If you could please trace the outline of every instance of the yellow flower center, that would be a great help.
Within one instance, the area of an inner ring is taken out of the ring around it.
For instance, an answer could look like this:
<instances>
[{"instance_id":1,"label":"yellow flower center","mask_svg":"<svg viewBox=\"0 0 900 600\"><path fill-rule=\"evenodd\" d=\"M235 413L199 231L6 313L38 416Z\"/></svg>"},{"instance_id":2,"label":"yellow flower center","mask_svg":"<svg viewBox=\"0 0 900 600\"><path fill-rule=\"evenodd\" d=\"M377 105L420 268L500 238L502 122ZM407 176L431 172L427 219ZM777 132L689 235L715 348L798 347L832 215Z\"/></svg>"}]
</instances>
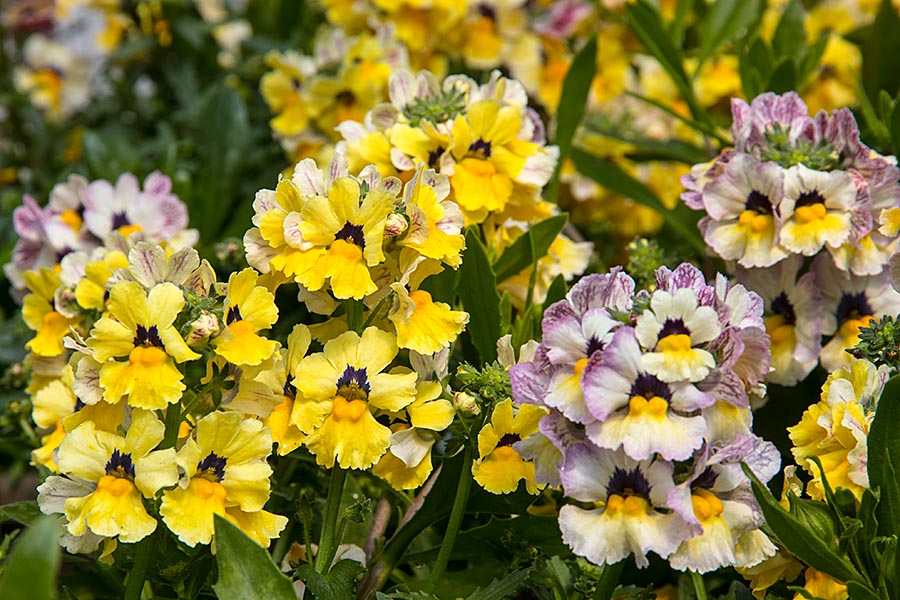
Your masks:
<instances>
[{"instance_id":1,"label":"yellow flower center","mask_svg":"<svg viewBox=\"0 0 900 600\"><path fill-rule=\"evenodd\" d=\"M129 225L124 225L118 228L118 232L127 238L132 234L136 232L142 231L142 226L137 224L127 224Z\"/></svg>"},{"instance_id":2,"label":"yellow flower center","mask_svg":"<svg viewBox=\"0 0 900 600\"><path fill-rule=\"evenodd\" d=\"M214 499L223 502L227 495L227 490L221 484L202 477L197 477L193 479L193 486L197 495L204 499Z\"/></svg>"},{"instance_id":3,"label":"yellow flower center","mask_svg":"<svg viewBox=\"0 0 900 600\"><path fill-rule=\"evenodd\" d=\"M504 461L519 458L517 451L510 446L502 446L497 448L493 452L493 459L498 460Z\"/></svg>"},{"instance_id":4,"label":"yellow flower center","mask_svg":"<svg viewBox=\"0 0 900 600\"><path fill-rule=\"evenodd\" d=\"M582 358L577 361L574 366L573 371L573 375L580 378L588 362L589 358Z\"/></svg>"},{"instance_id":5,"label":"yellow flower center","mask_svg":"<svg viewBox=\"0 0 900 600\"><path fill-rule=\"evenodd\" d=\"M241 320L234 321L228 325L228 328L235 337L250 335L255 333L253 325L249 321L241 319Z\"/></svg>"},{"instance_id":6,"label":"yellow flower center","mask_svg":"<svg viewBox=\"0 0 900 600\"><path fill-rule=\"evenodd\" d=\"M699 489L692 492L691 500L694 513L698 520L702 522L706 521L711 518L721 515L724 510L722 502L710 491L703 489Z\"/></svg>"},{"instance_id":7,"label":"yellow flower center","mask_svg":"<svg viewBox=\"0 0 900 600\"><path fill-rule=\"evenodd\" d=\"M643 396L633 396L629 402L629 416L639 416L646 414L652 417L660 418L664 417L668 409L668 402L664 399L658 396L654 396L648 400Z\"/></svg>"},{"instance_id":8,"label":"yellow flower center","mask_svg":"<svg viewBox=\"0 0 900 600\"><path fill-rule=\"evenodd\" d=\"M477 178L483 178L488 179L496 174L496 168L494 164L487 160L483 160L468 158L464 160L466 170L472 175Z\"/></svg>"},{"instance_id":9,"label":"yellow flower center","mask_svg":"<svg viewBox=\"0 0 900 600\"><path fill-rule=\"evenodd\" d=\"M738 221L740 225L757 233L765 231L770 225L772 218L770 215L761 214L754 210L745 210L740 215Z\"/></svg>"},{"instance_id":10,"label":"yellow flower center","mask_svg":"<svg viewBox=\"0 0 900 600\"><path fill-rule=\"evenodd\" d=\"M793 343L794 337L794 326L790 324L780 315L775 315L765 319L766 332L770 335L772 345L781 345L787 343Z\"/></svg>"},{"instance_id":11,"label":"yellow flower center","mask_svg":"<svg viewBox=\"0 0 900 600\"><path fill-rule=\"evenodd\" d=\"M665 353L683 353L689 351L692 345L690 336L686 334L671 334L659 340L657 346L659 350Z\"/></svg>"},{"instance_id":12,"label":"yellow flower center","mask_svg":"<svg viewBox=\"0 0 900 600\"><path fill-rule=\"evenodd\" d=\"M363 254L361 248L355 244L342 239L336 239L332 244L328 251L330 256L338 256L350 262L357 262L361 261Z\"/></svg>"},{"instance_id":13,"label":"yellow flower center","mask_svg":"<svg viewBox=\"0 0 900 600\"><path fill-rule=\"evenodd\" d=\"M162 349L154 346L137 346L129 354L129 360L132 365L140 365L148 368L156 366L163 363L168 356Z\"/></svg>"},{"instance_id":14,"label":"yellow flower center","mask_svg":"<svg viewBox=\"0 0 900 600\"><path fill-rule=\"evenodd\" d=\"M333 409L332 414L335 419L339 421L349 421L356 422L360 420L367 409L367 404L361 400L351 400L349 401L341 396L336 396L333 403Z\"/></svg>"},{"instance_id":15,"label":"yellow flower center","mask_svg":"<svg viewBox=\"0 0 900 600\"><path fill-rule=\"evenodd\" d=\"M795 219L800 223L808 223L825 218L827 210L824 204L820 203L816 203L797 207L795 211Z\"/></svg>"},{"instance_id":16,"label":"yellow flower center","mask_svg":"<svg viewBox=\"0 0 900 600\"><path fill-rule=\"evenodd\" d=\"M847 320L840 326L840 335L846 338L855 338L859 336L860 329L863 327L867 327L874 318L873 316L865 316Z\"/></svg>"},{"instance_id":17,"label":"yellow flower center","mask_svg":"<svg viewBox=\"0 0 900 600\"><path fill-rule=\"evenodd\" d=\"M45 314L42 318L43 326L57 331L61 329L67 331L66 320L59 312L52 311Z\"/></svg>"},{"instance_id":18,"label":"yellow flower center","mask_svg":"<svg viewBox=\"0 0 900 600\"><path fill-rule=\"evenodd\" d=\"M612 516L621 511L630 516L637 516L645 514L649 508L646 500L638 496L630 496L624 497L617 494L613 494L608 498L606 506L606 512Z\"/></svg>"},{"instance_id":19,"label":"yellow flower center","mask_svg":"<svg viewBox=\"0 0 900 600\"><path fill-rule=\"evenodd\" d=\"M120 478L110 475L103 475L97 483L97 491L102 491L114 496L119 497L123 496L130 492L133 487L133 485L128 479Z\"/></svg>"},{"instance_id":20,"label":"yellow flower center","mask_svg":"<svg viewBox=\"0 0 900 600\"><path fill-rule=\"evenodd\" d=\"M409 293L410 298L414 303L417 311L427 306L432 303L432 297L427 291L423 290L416 290Z\"/></svg>"},{"instance_id":21,"label":"yellow flower center","mask_svg":"<svg viewBox=\"0 0 900 600\"><path fill-rule=\"evenodd\" d=\"M76 211L70 210L66 210L60 215L60 219L75 232L79 232L83 224L83 221L81 217Z\"/></svg>"}]
</instances>

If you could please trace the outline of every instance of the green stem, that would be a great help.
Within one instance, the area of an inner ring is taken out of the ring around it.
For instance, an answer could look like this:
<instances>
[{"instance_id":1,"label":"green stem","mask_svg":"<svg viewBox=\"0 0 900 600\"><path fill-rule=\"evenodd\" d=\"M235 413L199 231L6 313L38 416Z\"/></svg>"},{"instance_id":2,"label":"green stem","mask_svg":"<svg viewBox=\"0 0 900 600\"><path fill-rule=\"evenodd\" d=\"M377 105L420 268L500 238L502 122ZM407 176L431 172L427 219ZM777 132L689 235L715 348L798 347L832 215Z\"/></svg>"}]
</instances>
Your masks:
<instances>
[{"instance_id":1,"label":"green stem","mask_svg":"<svg viewBox=\"0 0 900 600\"><path fill-rule=\"evenodd\" d=\"M610 600L616 587L617 587L624 565L624 560L613 564L608 564L604 566L594 595L592 600Z\"/></svg>"},{"instance_id":2,"label":"green stem","mask_svg":"<svg viewBox=\"0 0 900 600\"><path fill-rule=\"evenodd\" d=\"M695 594L698 600L707 600L708 596L706 586L704 581L702 575L694 571L690 571L691 578L695 592Z\"/></svg>"},{"instance_id":3,"label":"green stem","mask_svg":"<svg viewBox=\"0 0 900 600\"><path fill-rule=\"evenodd\" d=\"M346 477L346 470L337 465L333 468L327 498L323 526L315 559L315 568L318 573L324 573L328 571L340 540L335 534L343 489Z\"/></svg>"},{"instance_id":4,"label":"green stem","mask_svg":"<svg viewBox=\"0 0 900 600\"><path fill-rule=\"evenodd\" d=\"M162 449L173 448L176 444L182 419L180 401L168 406L165 417L165 431L163 440L160 447Z\"/></svg>"},{"instance_id":5,"label":"green stem","mask_svg":"<svg viewBox=\"0 0 900 600\"><path fill-rule=\"evenodd\" d=\"M446 531L428 581L427 590L432 591L446 569L465 511L468 500L472 479L471 471L472 451L470 446L466 444L463 462L463 466L458 483L455 497Z\"/></svg>"},{"instance_id":6,"label":"green stem","mask_svg":"<svg viewBox=\"0 0 900 600\"><path fill-rule=\"evenodd\" d=\"M362 301L351 299L345 301L345 310L348 321L348 326L350 330L360 334L362 333L363 326L363 321L362 317L363 313L363 305Z\"/></svg>"},{"instance_id":7,"label":"green stem","mask_svg":"<svg viewBox=\"0 0 900 600\"><path fill-rule=\"evenodd\" d=\"M138 542L133 565L128 577L124 598L124 600L140 600L151 558L154 551L156 532Z\"/></svg>"}]
</instances>

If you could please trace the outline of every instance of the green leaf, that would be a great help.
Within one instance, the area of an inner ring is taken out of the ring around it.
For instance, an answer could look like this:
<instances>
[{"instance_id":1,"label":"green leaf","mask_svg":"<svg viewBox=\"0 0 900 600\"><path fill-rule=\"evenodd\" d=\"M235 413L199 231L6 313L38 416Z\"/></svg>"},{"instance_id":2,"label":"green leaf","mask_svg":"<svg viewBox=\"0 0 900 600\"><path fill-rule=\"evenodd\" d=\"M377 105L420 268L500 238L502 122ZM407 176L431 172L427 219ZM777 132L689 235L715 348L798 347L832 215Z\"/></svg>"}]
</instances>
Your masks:
<instances>
[{"instance_id":1,"label":"green leaf","mask_svg":"<svg viewBox=\"0 0 900 600\"><path fill-rule=\"evenodd\" d=\"M900 153L900 100L894 104L894 106L890 118L890 131L892 148L895 155Z\"/></svg>"},{"instance_id":2,"label":"green leaf","mask_svg":"<svg viewBox=\"0 0 900 600\"><path fill-rule=\"evenodd\" d=\"M495 580L487 587L483 589L478 589L469 596L467 600L502 600L512 597L515 593L522 585L531 573L532 569L528 568L511 573L499 581Z\"/></svg>"},{"instance_id":3,"label":"green leaf","mask_svg":"<svg viewBox=\"0 0 900 600\"><path fill-rule=\"evenodd\" d=\"M474 229L470 228L466 235L466 248L460 268L457 291L464 307L470 316L467 332L479 353L484 365L493 362L497 358L496 341L501 337L500 314L500 299L497 289L497 281L488 258L486 248Z\"/></svg>"},{"instance_id":4,"label":"green leaf","mask_svg":"<svg viewBox=\"0 0 900 600\"><path fill-rule=\"evenodd\" d=\"M772 45L776 59L786 58L791 59L804 54L806 45L806 35L804 25L805 12L799 0L791 0L785 8L772 40Z\"/></svg>"},{"instance_id":5,"label":"green leaf","mask_svg":"<svg viewBox=\"0 0 900 600\"><path fill-rule=\"evenodd\" d=\"M875 19L871 26L866 28L863 41L861 45L864 59L862 69L864 86L870 97L874 97L882 88L892 95L896 95L900 86L900 37L896 34L900 29L900 18L894 9L890 0L883 0Z\"/></svg>"},{"instance_id":6,"label":"green leaf","mask_svg":"<svg viewBox=\"0 0 900 600\"><path fill-rule=\"evenodd\" d=\"M851 581L847 583L848 598L851 600L882 600L882 598L875 592L868 587L856 581Z\"/></svg>"},{"instance_id":7,"label":"green leaf","mask_svg":"<svg viewBox=\"0 0 900 600\"><path fill-rule=\"evenodd\" d=\"M766 89L779 94L783 94L796 88L797 79L796 74L796 67L792 59L786 58L777 66L770 76Z\"/></svg>"},{"instance_id":8,"label":"green leaf","mask_svg":"<svg viewBox=\"0 0 900 600\"><path fill-rule=\"evenodd\" d=\"M14 521L24 525L29 525L41 515L40 509L36 501L22 501L0 506L0 522Z\"/></svg>"},{"instance_id":9,"label":"green leaf","mask_svg":"<svg viewBox=\"0 0 900 600\"><path fill-rule=\"evenodd\" d=\"M40 516L14 544L6 567L0 580L0 598L7 600L52 600L58 597L56 582L61 561L61 548L59 544L59 526L56 519L48 516Z\"/></svg>"},{"instance_id":10,"label":"green leaf","mask_svg":"<svg viewBox=\"0 0 900 600\"><path fill-rule=\"evenodd\" d=\"M690 82L687 77L683 67L683 57L666 32L660 15L657 9L645 0L638 0L626 5L626 22L630 29L644 46L648 52L656 58L672 80L687 103L694 118L700 121L708 121L706 114L697 102Z\"/></svg>"},{"instance_id":11,"label":"green leaf","mask_svg":"<svg viewBox=\"0 0 900 600\"><path fill-rule=\"evenodd\" d=\"M706 253L706 245L696 228L686 225L682 219L676 217L647 186L626 173L611 161L599 158L580 150L574 149L572 155L572 159L580 173L593 180L602 186L621 194L660 213L670 227L680 235L682 239L688 243L702 255Z\"/></svg>"},{"instance_id":12,"label":"green leaf","mask_svg":"<svg viewBox=\"0 0 900 600\"><path fill-rule=\"evenodd\" d=\"M860 111L866 125L876 139L878 145L885 147L892 145L894 143L892 133L889 129L888 125L890 125L892 130L893 121L889 124L885 124L877 115L874 107L863 85L862 79L858 81L858 96L860 103Z\"/></svg>"},{"instance_id":13,"label":"green leaf","mask_svg":"<svg viewBox=\"0 0 900 600\"><path fill-rule=\"evenodd\" d=\"M801 61L797 65L798 72L797 77L798 84L802 85L818 68L828 42L830 36L823 35L808 47Z\"/></svg>"},{"instance_id":14,"label":"green leaf","mask_svg":"<svg viewBox=\"0 0 900 600\"><path fill-rule=\"evenodd\" d=\"M563 230L569 216L565 213L550 217L532 226L511 245L504 252L495 263L493 267L497 283L515 275L544 256L557 235ZM532 256L532 246L534 250L534 256Z\"/></svg>"},{"instance_id":15,"label":"green leaf","mask_svg":"<svg viewBox=\"0 0 900 600\"><path fill-rule=\"evenodd\" d=\"M697 68L695 72L699 73L701 65L721 46L750 28L761 16L763 5L762 0L717 0L707 13L699 29L702 35Z\"/></svg>"},{"instance_id":16,"label":"green leaf","mask_svg":"<svg viewBox=\"0 0 900 600\"><path fill-rule=\"evenodd\" d=\"M544 309L565 298L568 291L568 287L565 279L563 275L559 274L554 279L548 289L544 305Z\"/></svg>"},{"instance_id":17,"label":"green leaf","mask_svg":"<svg viewBox=\"0 0 900 600\"><path fill-rule=\"evenodd\" d=\"M218 598L222 600L243 600L249 598L263 598L274 600L297 600L290 579L277 568L268 552L237 527L219 515L215 515L215 529L218 570L219 574L217 582L213 587Z\"/></svg>"},{"instance_id":18,"label":"green leaf","mask_svg":"<svg viewBox=\"0 0 900 600\"><path fill-rule=\"evenodd\" d=\"M553 176L546 192L546 197L552 200L556 199L558 191L560 169L564 161L569 155L576 130L583 117L592 81L596 72L597 36L593 34L574 58L563 82L559 104L556 114L556 125L555 142L559 149L559 156Z\"/></svg>"},{"instance_id":19,"label":"green leaf","mask_svg":"<svg viewBox=\"0 0 900 600\"><path fill-rule=\"evenodd\" d=\"M345 559L336 563L328 573L323 575L316 572L311 564L302 564L297 570L298 575L305 584L316 600L344 600L355 597L358 585L358 577L366 568L358 562Z\"/></svg>"},{"instance_id":20,"label":"green leaf","mask_svg":"<svg viewBox=\"0 0 900 600\"><path fill-rule=\"evenodd\" d=\"M860 575L835 544L828 544L806 528L781 506L766 487L746 465L741 464L745 474L750 478L753 491L768 525L784 547L802 561L818 570L828 574L842 582L861 580Z\"/></svg>"},{"instance_id":21,"label":"green leaf","mask_svg":"<svg viewBox=\"0 0 900 600\"><path fill-rule=\"evenodd\" d=\"M889 455L892 465L900 464L900 427L896 427L900 420L900 377L894 376L888 381L878 402L875 415L867 437L867 456L880 458ZM869 482L871 488L881 488L883 484L884 467L879 464L880 460L873 460L867 463ZM899 506L891 506L894 511L900 510Z\"/></svg>"}]
</instances>

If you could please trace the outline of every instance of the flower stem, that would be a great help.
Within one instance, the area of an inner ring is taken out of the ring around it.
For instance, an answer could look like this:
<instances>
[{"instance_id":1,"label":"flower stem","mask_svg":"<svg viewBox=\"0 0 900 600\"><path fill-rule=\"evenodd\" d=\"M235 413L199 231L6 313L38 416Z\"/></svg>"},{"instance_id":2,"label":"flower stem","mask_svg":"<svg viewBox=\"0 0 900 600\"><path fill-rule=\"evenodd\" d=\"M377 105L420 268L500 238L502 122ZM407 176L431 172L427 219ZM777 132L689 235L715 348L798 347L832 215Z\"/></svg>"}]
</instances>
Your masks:
<instances>
[{"instance_id":1,"label":"flower stem","mask_svg":"<svg viewBox=\"0 0 900 600\"><path fill-rule=\"evenodd\" d=\"M156 531L137 543L137 546L133 565L128 577L124 598L126 600L140 600L150 562L154 549L156 537Z\"/></svg>"},{"instance_id":2,"label":"flower stem","mask_svg":"<svg viewBox=\"0 0 900 600\"><path fill-rule=\"evenodd\" d=\"M323 526L315 559L315 568L318 573L326 573L338 547L340 535L336 535L337 522L346 475L346 470L337 465L332 470L326 505Z\"/></svg>"},{"instance_id":3,"label":"flower stem","mask_svg":"<svg viewBox=\"0 0 900 600\"><path fill-rule=\"evenodd\" d=\"M609 600L612 596L614 591L618 584L624 565L624 560L612 564L608 564L604 566L596 589L592 600Z\"/></svg>"},{"instance_id":4,"label":"flower stem","mask_svg":"<svg viewBox=\"0 0 900 600\"><path fill-rule=\"evenodd\" d=\"M349 329L361 335L363 328L363 310L364 306L362 302L354 299L345 300L345 308Z\"/></svg>"},{"instance_id":5,"label":"flower stem","mask_svg":"<svg viewBox=\"0 0 900 600\"><path fill-rule=\"evenodd\" d=\"M161 449L173 448L176 444L180 427L182 420L181 405L180 401L168 406L165 416L165 429L164 438L160 446Z\"/></svg>"},{"instance_id":6,"label":"flower stem","mask_svg":"<svg viewBox=\"0 0 900 600\"><path fill-rule=\"evenodd\" d=\"M458 483L455 497L446 531L428 581L427 590L432 591L439 580L443 575L449 560L458 533L468 500L472 479L471 471L472 451L470 446L466 444L463 461L463 466Z\"/></svg>"},{"instance_id":7,"label":"flower stem","mask_svg":"<svg viewBox=\"0 0 900 600\"><path fill-rule=\"evenodd\" d=\"M699 600L707 600L708 597L705 583L701 574L694 571L690 571L690 575L693 585L696 597Z\"/></svg>"}]
</instances>

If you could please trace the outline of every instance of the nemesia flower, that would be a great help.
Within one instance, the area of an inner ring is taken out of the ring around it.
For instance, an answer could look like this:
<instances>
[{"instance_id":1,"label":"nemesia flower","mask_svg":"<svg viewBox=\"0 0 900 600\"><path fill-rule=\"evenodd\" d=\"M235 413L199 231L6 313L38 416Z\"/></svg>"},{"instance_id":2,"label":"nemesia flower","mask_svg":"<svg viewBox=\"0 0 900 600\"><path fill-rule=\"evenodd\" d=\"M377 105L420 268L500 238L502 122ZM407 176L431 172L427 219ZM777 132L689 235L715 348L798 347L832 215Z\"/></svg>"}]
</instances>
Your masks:
<instances>
[{"instance_id":1,"label":"nemesia flower","mask_svg":"<svg viewBox=\"0 0 900 600\"><path fill-rule=\"evenodd\" d=\"M408 292L404 286L395 282L391 287L396 294L397 309L391 312L388 317L393 323L396 330L398 347L407 348L423 354L432 354L451 344L464 329L469 320L469 315L465 312L452 310L446 303L434 302L429 292L419 289Z\"/></svg>"},{"instance_id":2,"label":"nemesia flower","mask_svg":"<svg viewBox=\"0 0 900 600\"><path fill-rule=\"evenodd\" d=\"M292 415L294 408L296 393L296 389L289 379L294 375L301 360L306 354L311 342L311 336L308 326L301 324L294 326L288 337L286 349L282 349L282 358L286 376L281 389L280 401L263 421L270 430L279 455L284 455L294 450L304 442L307 436L292 423Z\"/></svg>"},{"instance_id":3,"label":"nemesia flower","mask_svg":"<svg viewBox=\"0 0 900 600\"><path fill-rule=\"evenodd\" d=\"M161 283L147 293L136 283L123 281L116 284L110 292L109 315L97 321L86 344L100 364L99 383L103 390L103 399L114 404L127 395L129 405L139 408L159 409L179 400L184 389L183 376L174 363L197 359L201 356L189 348L173 324L184 303L183 293L171 283ZM114 359L128 357L124 362Z\"/></svg>"},{"instance_id":4,"label":"nemesia flower","mask_svg":"<svg viewBox=\"0 0 900 600\"><path fill-rule=\"evenodd\" d=\"M398 351L395 336L370 326L361 336L352 331L344 333L326 343L323 352L310 355L301 360L294 371L291 383L297 391L291 421L303 433L309 435L305 443L319 464L331 468L337 462L341 468L366 469L383 457L390 444L391 430L376 420L375 414L382 411L392 413L400 411L416 399L416 373L381 372L392 362Z\"/></svg>"},{"instance_id":5,"label":"nemesia flower","mask_svg":"<svg viewBox=\"0 0 900 600\"><path fill-rule=\"evenodd\" d=\"M209 544L214 534L214 514L221 515L248 533L264 546L286 526L288 520L284 516L272 515L261 509L269 497L271 468L266 461L272 447L272 436L260 421L244 418L236 412L213 412L198 421L195 436L188 439L178 452L176 460L184 475L177 488L163 492L160 514L167 527L184 543L193 547L198 543ZM265 533L259 536L261 528Z\"/></svg>"},{"instance_id":6,"label":"nemesia flower","mask_svg":"<svg viewBox=\"0 0 900 600\"><path fill-rule=\"evenodd\" d=\"M60 445L57 462L63 475L97 484L93 490L84 496L72 497L65 501L65 514L68 521L67 530L76 537L90 532L102 537L117 537L120 541L128 543L139 541L155 530L157 521L148 514L142 498L153 498L160 489L176 484L178 478L174 449L153 450L163 440L164 426L150 411L135 410L132 414L126 437L98 430L92 421L84 422L67 435Z\"/></svg>"},{"instance_id":7,"label":"nemesia flower","mask_svg":"<svg viewBox=\"0 0 900 600\"><path fill-rule=\"evenodd\" d=\"M806 489L811 498L821 500L824 496L822 480L823 475L831 487L848 489L859 499L868 485L866 436L875 413L875 408L889 376L887 366L877 368L867 360L855 359L844 369L839 369L830 374L822 388L821 401L807 408L798 424L787 429L794 446L792 450L795 461L813 477ZM811 461L810 457L819 457L824 473Z\"/></svg>"},{"instance_id":8,"label":"nemesia flower","mask_svg":"<svg viewBox=\"0 0 900 600\"><path fill-rule=\"evenodd\" d=\"M23 319L28 327L37 333L34 337L26 343L25 348L41 356L56 356L64 353L63 338L69 333L69 327L77 321L68 318L56 310L54 304L55 293L61 282L58 275L51 269L41 268L39 272L31 271L25 274L26 284L31 293L25 297L24 304L22 311Z\"/></svg>"},{"instance_id":9,"label":"nemesia flower","mask_svg":"<svg viewBox=\"0 0 900 600\"><path fill-rule=\"evenodd\" d=\"M214 342L216 353L232 363L240 365L257 365L272 356L277 347L277 342L260 337L258 331L269 328L276 322L278 313L273 294L263 287L257 284L258 274L252 269L247 268L230 276L224 306L225 328L220 336Z\"/></svg>"},{"instance_id":10,"label":"nemesia flower","mask_svg":"<svg viewBox=\"0 0 900 600\"><path fill-rule=\"evenodd\" d=\"M525 489L531 494L537 493L538 489L535 480L535 465L531 462L526 462L516 449L518 443L537 433L539 420L546 414L546 410L537 406L526 404L514 411L512 400L504 400L495 406L490 420L478 434L478 443L479 457L472 466L472 473L476 482L488 491L499 495L513 492L517 489L520 480L524 480Z\"/></svg>"}]
</instances>

